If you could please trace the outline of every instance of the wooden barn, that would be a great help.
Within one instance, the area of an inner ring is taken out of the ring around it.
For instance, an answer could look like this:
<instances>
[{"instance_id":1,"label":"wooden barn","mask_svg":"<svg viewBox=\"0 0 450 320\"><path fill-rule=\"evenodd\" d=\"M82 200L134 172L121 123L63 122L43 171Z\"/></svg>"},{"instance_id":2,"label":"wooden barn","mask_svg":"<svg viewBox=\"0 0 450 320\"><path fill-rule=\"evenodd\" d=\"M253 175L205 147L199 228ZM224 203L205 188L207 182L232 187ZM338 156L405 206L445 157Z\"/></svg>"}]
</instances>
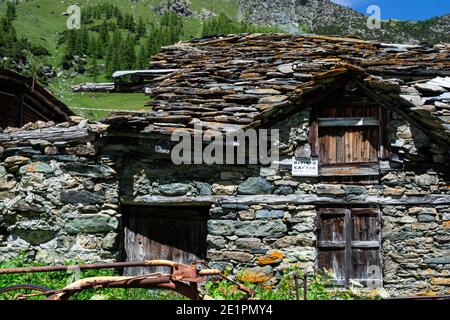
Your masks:
<instances>
[{"instance_id":1,"label":"wooden barn","mask_svg":"<svg viewBox=\"0 0 450 320\"><path fill-rule=\"evenodd\" d=\"M151 111L114 113L103 123L71 123L65 127L0 134L0 142L5 149L0 158L0 183L6 196L0 200L0 216L17 217L0 220L0 249L5 258L25 246L41 261L62 261L72 259L92 261L135 260L159 258L186 262L204 258L211 266L232 269L238 281L269 282L274 285L282 271L293 265L306 270L330 270L336 285L348 286L355 281L370 288L385 288L391 295L430 294L448 294L450 279L450 47L447 43L431 46L385 44L349 38L271 34L244 34L192 40L164 48L150 63L149 69L173 71L151 83ZM11 157L29 146L44 153L45 149L29 142L37 133L57 150L56 155L33 154L22 159ZM271 162L250 161L252 154L244 149L244 161L238 161L240 147L254 145L271 151ZM211 149L211 142L220 137L234 137L221 149ZM42 218L32 225L22 214L29 211ZM251 130L269 129L270 136L250 136ZM180 152L181 137L195 140ZM34 186L25 190L17 185ZM245 140L236 139L242 133Z\"/></svg>"},{"instance_id":2,"label":"wooden barn","mask_svg":"<svg viewBox=\"0 0 450 320\"><path fill-rule=\"evenodd\" d=\"M1 110L0 123L0 127L4 128L9 127L20 127L25 124L31 122L35 122L39 120L46 121L62 122L67 120L73 113L65 104L56 98L31 78L25 77L9 70L0 69L0 106Z\"/></svg>"}]
</instances>

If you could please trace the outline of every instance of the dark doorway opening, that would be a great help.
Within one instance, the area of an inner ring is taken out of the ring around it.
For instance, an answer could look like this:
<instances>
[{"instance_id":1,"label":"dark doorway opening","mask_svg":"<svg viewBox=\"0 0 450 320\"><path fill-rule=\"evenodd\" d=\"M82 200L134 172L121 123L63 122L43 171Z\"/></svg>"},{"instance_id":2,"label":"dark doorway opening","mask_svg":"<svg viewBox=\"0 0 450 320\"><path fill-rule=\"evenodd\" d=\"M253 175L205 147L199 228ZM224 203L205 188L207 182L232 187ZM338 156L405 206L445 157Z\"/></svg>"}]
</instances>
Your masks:
<instances>
[{"instance_id":1,"label":"dark doorway opening","mask_svg":"<svg viewBox=\"0 0 450 320\"><path fill-rule=\"evenodd\" d=\"M124 231L124 250L126 261L140 261L150 259L160 259L189 264L196 260L205 259L206 255L207 220L209 212L209 207L184 207L176 206L170 207L148 206L127 206L123 208L125 226ZM138 275L156 272L167 273L168 269L163 267L131 268L125 270L125 274L132 275Z\"/></svg>"}]
</instances>

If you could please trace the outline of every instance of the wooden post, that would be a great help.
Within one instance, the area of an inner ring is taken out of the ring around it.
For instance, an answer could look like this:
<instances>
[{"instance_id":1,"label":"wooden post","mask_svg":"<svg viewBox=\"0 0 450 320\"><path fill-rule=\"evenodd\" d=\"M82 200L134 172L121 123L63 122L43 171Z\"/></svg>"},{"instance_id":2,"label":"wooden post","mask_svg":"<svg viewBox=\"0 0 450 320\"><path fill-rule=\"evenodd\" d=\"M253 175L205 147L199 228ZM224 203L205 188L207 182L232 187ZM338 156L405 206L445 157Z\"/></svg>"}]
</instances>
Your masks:
<instances>
[{"instance_id":1,"label":"wooden post","mask_svg":"<svg viewBox=\"0 0 450 320\"><path fill-rule=\"evenodd\" d=\"M16 103L15 122L15 126L19 128L20 127L22 126L23 111L24 99L24 90L23 88L19 88L17 93L16 96Z\"/></svg>"},{"instance_id":2,"label":"wooden post","mask_svg":"<svg viewBox=\"0 0 450 320\"><path fill-rule=\"evenodd\" d=\"M352 262L352 250L351 243L352 237L351 222L352 224L351 210L348 208L345 209L344 224L344 229L346 245L345 256L345 287L348 288L350 283L351 272Z\"/></svg>"},{"instance_id":3,"label":"wooden post","mask_svg":"<svg viewBox=\"0 0 450 320\"><path fill-rule=\"evenodd\" d=\"M298 278L298 274L296 270L293 275L294 279L295 291L296 296L296 300L300 300L299 295L299 291Z\"/></svg>"}]
</instances>

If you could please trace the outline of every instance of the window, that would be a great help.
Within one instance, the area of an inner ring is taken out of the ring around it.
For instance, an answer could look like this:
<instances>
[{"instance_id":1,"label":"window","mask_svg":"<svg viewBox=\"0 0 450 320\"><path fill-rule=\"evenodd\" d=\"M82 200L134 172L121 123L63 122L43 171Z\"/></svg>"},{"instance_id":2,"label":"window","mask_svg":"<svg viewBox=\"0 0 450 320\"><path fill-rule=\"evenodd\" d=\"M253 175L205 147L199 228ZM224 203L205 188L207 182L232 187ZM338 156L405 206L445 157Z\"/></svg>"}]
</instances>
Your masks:
<instances>
[{"instance_id":1,"label":"window","mask_svg":"<svg viewBox=\"0 0 450 320\"><path fill-rule=\"evenodd\" d=\"M314 109L311 140L314 154L319 158L319 176L326 178L354 177L352 181L356 181L359 177L363 177L370 182L378 181L379 169L379 159L384 157L384 138L381 108L374 104L357 105L350 103L336 102L336 105L318 107Z\"/></svg>"},{"instance_id":2,"label":"window","mask_svg":"<svg viewBox=\"0 0 450 320\"><path fill-rule=\"evenodd\" d=\"M380 287L382 283L380 247L381 237L381 229L379 209L375 207L337 206L335 207L322 207L318 208L318 226L317 230L318 234L318 267L321 269L332 270L336 276L336 284L341 285L349 285L350 280L355 280L364 285L371 285L374 287Z\"/></svg>"}]
</instances>

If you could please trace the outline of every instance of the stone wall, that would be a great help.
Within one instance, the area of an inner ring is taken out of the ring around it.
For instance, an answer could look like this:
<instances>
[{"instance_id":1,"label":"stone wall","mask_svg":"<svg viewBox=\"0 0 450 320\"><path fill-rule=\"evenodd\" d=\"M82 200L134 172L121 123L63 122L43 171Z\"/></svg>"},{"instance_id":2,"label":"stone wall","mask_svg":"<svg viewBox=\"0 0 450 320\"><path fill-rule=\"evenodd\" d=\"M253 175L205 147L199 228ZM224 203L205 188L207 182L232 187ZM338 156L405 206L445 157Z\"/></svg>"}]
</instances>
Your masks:
<instances>
[{"instance_id":1,"label":"stone wall","mask_svg":"<svg viewBox=\"0 0 450 320\"><path fill-rule=\"evenodd\" d=\"M397 294L409 294L413 293L430 294L448 294L450 282L450 242L449 205L443 206L386 206L382 208L383 223L382 238L384 285L388 290Z\"/></svg>"},{"instance_id":2,"label":"stone wall","mask_svg":"<svg viewBox=\"0 0 450 320\"><path fill-rule=\"evenodd\" d=\"M231 269L246 281L257 282L273 278L272 283L282 270L293 264L305 269L312 269L315 261L315 219L316 213L314 205L273 205L267 204L249 205L229 204L225 203L214 207L210 210L210 219L208 223L208 260L212 261L212 265L221 268L227 268Z\"/></svg>"},{"instance_id":3,"label":"stone wall","mask_svg":"<svg viewBox=\"0 0 450 320\"><path fill-rule=\"evenodd\" d=\"M279 170L256 166L230 166L172 165L168 155L164 159L147 157L136 159L124 156L120 178L121 194L130 203L146 203L172 197L191 198L204 197L268 195L289 196L315 196L330 199L373 199L371 204L376 204L379 199L397 200L405 205L388 206L380 205L382 216L382 248L384 285L393 294L406 294L430 292L446 293L448 289L449 250L448 245L449 230L447 204L431 208L429 204L408 204L410 199L432 194L441 195L449 194L446 170L442 171L442 159L447 160L447 153L439 146L431 142L426 134L393 114L387 126L390 146L399 156L382 171L379 184L364 185L344 183L324 183L315 178L293 177L291 173L291 160L293 155L310 157L312 150L308 141L310 110L308 109L276 125L280 130L281 157ZM254 204L215 203L211 209L208 225L208 259L217 266L232 268L236 271L250 269L253 280L260 281L278 273L289 264L296 263L306 268L316 265L316 200L310 203L298 205L290 203L280 204L262 203ZM137 143L146 147L162 143L148 140ZM428 165L434 161L437 165Z\"/></svg>"},{"instance_id":4,"label":"stone wall","mask_svg":"<svg viewBox=\"0 0 450 320\"><path fill-rule=\"evenodd\" d=\"M424 135L404 121L394 117L388 126L390 143L403 152L402 163L383 172L379 184L367 185L324 183L315 178L292 177L290 161L293 155L310 156L308 137L310 110L306 110L278 124L282 153L279 171L260 166L202 165L173 165L166 151L160 149L161 141L150 137L128 140L125 146L113 139L104 138L106 126L75 118L70 123L58 124L57 129L72 132L68 137L53 136L46 131L56 127L51 123L37 123L18 132L21 138L0 142L0 259L5 260L15 256L21 251L26 251L30 258L47 262L62 262L66 260L97 261L122 260L122 234L120 203L154 205L162 199L192 199L210 198L211 207L208 222L207 257L214 266L252 272L240 274L243 280L276 282L277 274L293 263L305 268L316 266L316 206L321 199L347 201L370 199L374 205L379 199L382 216L382 252L384 285L392 294L433 293L448 293L450 275L449 266L450 206L446 204L421 203L416 199L421 196L450 194L447 182L448 177L439 159L446 159L446 153ZM277 198L292 196L311 200L304 203L262 201L255 203L233 202L234 196L252 198L256 195L265 195ZM418 166L412 169L411 165L430 162L436 161L437 166ZM397 200L402 205L389 205L383 203ZM7 134L12 130L8 129L1 133ZM414 203L407 202L414 198Z\"/></svg>"},{"instance_id":5,"label":"stone wall","mask_svg":"<svg viewBox=\"0 0 450 320\"><path fill-rule=\"evenodd\" d=\"M54 124L40 122L27 126L20 131L25 139L18 138L8 142L2 142L0 149L0 259L5 260L15 257L21 252L25 252L31 260L62 263L68 260L77 261L107 261L119 258L120 213L116 173L105 159L99 159L96 141L106 127L100 124L91 123L74 117L70 123L59 124L56 129L71 133L66 138L51 134L51 130L55 129ZM7 129L2 133L14 135L14 129Z\"/></svg>"}]
</instances>

